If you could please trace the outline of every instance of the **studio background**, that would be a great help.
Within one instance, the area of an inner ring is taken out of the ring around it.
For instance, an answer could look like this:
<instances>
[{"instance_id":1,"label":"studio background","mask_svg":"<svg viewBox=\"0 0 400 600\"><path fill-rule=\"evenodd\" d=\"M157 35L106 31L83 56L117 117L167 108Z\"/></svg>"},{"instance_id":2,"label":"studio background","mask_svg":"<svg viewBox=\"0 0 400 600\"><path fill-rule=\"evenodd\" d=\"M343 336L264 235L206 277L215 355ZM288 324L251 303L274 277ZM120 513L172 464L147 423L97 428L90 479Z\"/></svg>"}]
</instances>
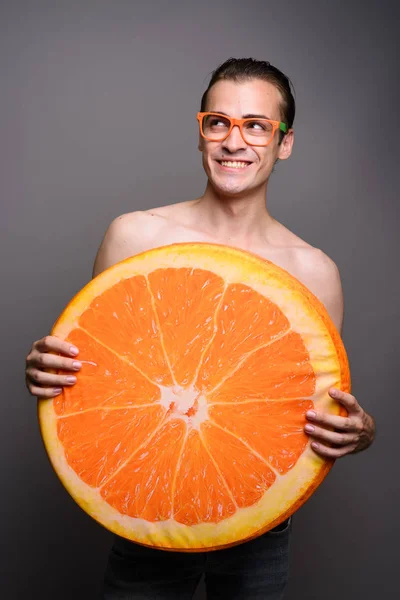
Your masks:
<instances>
[{"instance_id":1,"label":"studio background","mask_svg":"<svg viewBox=\"0 0 400 600\"><path fill-rule=\"evenodd\" d=\"M5 0L0 3L1 257L2 344L1 461L1 596L10 600L37 598L43 600L98 599L112 535L88 516L71 500L49 465L39 433L35 402L24 386L24 361L33 341L45 335L72 296L88 282L99 243L110 221L119 214L199 197L206 183L197 146L197 112L212 69L231 56L268 60L292 78L296 92L295 146L291 160L278 164L267 192L270 213L300 236L329 255L340 268L345 298L344 340L352 369L353 391L363 407L376 417L378 433L375 444L366 452L337 461L326 480L294 517L290 584L285 600L373 600L392 597L398 586L395 564L399 526L398 442L399 402L397 379L399 340L398 136L395 130L399 103L398 64L398 3L386 1L317 2L313 0L171 2L85 1L34 2ZM195 599L205 598L201 584Z\"/></svg>"}]
</instances>

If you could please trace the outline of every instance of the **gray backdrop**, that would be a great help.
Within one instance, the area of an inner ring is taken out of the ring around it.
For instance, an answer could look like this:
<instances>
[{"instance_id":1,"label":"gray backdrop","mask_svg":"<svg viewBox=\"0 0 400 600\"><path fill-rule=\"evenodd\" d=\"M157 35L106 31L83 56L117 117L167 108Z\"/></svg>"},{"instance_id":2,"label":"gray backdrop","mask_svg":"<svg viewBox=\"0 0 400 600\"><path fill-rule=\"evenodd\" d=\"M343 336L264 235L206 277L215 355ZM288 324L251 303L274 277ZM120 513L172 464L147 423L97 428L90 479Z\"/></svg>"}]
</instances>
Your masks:
<instances>
[{"instance_id":1,"label":"gray backdrop","mask_svg":"<svg viewBox=\"0 0 400 600\"><path fill-rule=\"evenodd\" d=\"M64 600L97 599L112 535L84 513L68 495L49 466L39 433L35 400L29 397L23 382L24 359L34 339L44 336L71 297L90 279L92 265L100 240L110 221L121 213L194 198L204 192L205 180L197 147L196 113L211 70L230 56L267 59L292 77L297 96L296 141L292 159L277 166L268 195L271 214L335 260L341 271L345 296L345 320L343 336L351 363L354 393L362 405L376 417L379 431L375 445L367 452L340 460L311 499L299 510L294 519L291 576L287 600L392 598L398 580L395 570L396 537L399 533L398 437L399 403L396 369L399 355L398 204L398 76L395 35L400 13L395 2L369 1L332 2L307 0L170 2L87 1L49 2L1 0L0 7L1 222L2 310L2 479L1 510L2 564L1 597L9 599L35 598ZM196 598L205 597L200 585Z\"/></svg>"}]
</instances>

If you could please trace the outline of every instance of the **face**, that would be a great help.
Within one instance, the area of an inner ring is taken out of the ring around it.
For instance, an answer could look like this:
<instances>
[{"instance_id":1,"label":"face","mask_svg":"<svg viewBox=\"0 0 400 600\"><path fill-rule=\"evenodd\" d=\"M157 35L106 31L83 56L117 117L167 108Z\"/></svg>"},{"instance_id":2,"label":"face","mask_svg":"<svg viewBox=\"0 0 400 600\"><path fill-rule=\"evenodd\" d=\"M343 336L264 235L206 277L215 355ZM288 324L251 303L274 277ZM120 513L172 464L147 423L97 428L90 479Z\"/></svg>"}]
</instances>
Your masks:
<instances>
[{"instance_id":1,"label":"face","mask_svg":"<svg viewBox=\"0 0 400 600\"><path fill-rule=\"evenodd\" d=\"M277 131L269 145L265 147L248 145L243 139L238 127L233 127L229 136L222 142L209 141L199 136L199 149L202 153L203 166L210 182L216 190L223 194L236 195L242 194L266 185L275 163L277 159L284 160L290 156L293 142L293 130L289 131L279 146L279 132ZM274 120L281 121L280 105L282 100L279 90L271 83L259 79L242 82L223 80L219 81L209 90L206 111L215 112L221 112L236 118L242 118L250 114L263 115L267 118ZM247 166L227 167L220 163L227 160L232 161L245 161Z\"/></svg>"}]
</instances>

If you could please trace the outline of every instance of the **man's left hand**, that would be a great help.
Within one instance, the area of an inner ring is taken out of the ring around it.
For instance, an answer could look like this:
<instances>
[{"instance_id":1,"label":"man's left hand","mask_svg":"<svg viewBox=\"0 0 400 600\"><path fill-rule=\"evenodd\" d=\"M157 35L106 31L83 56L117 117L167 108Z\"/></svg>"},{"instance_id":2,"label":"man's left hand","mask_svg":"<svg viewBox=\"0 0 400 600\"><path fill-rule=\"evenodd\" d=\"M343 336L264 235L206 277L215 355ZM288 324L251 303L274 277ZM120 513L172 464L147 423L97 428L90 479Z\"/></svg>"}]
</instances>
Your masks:
<instances>
[{"instance_id":1,"label":"man's left hand","mask_svg":"<svg viewBox=\"0 0 400 600\"><path fill-rule=\"evenodd\" d=\"M364 411L357 401L355 397L336 388L330 388L329 395L343 405L348 413L348 417L337 416L327 413L315 411L309 411L305 414L309 422L305 426L305 432L313 438L311 445L314 451L323 457L335 459L349 454L353 454L367 449L373 442L375 434L375 423L373 418ZM324 445L328 443L333 445Z\"/></svg>"}]
</instances>

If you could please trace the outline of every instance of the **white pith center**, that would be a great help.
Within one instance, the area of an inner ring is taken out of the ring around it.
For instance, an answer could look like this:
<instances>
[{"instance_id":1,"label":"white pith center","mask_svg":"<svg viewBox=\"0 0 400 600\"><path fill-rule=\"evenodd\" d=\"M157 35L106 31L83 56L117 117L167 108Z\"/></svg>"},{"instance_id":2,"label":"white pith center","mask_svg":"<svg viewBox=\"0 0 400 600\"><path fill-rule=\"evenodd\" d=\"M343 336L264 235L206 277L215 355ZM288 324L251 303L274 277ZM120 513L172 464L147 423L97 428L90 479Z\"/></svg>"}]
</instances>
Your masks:
<instances>
[{"instance_id":1,"label":"white pith center","mask_svg":"<svg viewBox=\"0 0 400 600\"><path fill-rule=\"evenodd\" d=\"M179 418L185 421L187 425L191 428L199 429L201 423L208 419L208 415L207 402L206 398L202 395L192 386L186 388L179 386L170 387L160 386L161 395L160 404L170 412L172 418Z\"/></svg>"}]
</instances>

